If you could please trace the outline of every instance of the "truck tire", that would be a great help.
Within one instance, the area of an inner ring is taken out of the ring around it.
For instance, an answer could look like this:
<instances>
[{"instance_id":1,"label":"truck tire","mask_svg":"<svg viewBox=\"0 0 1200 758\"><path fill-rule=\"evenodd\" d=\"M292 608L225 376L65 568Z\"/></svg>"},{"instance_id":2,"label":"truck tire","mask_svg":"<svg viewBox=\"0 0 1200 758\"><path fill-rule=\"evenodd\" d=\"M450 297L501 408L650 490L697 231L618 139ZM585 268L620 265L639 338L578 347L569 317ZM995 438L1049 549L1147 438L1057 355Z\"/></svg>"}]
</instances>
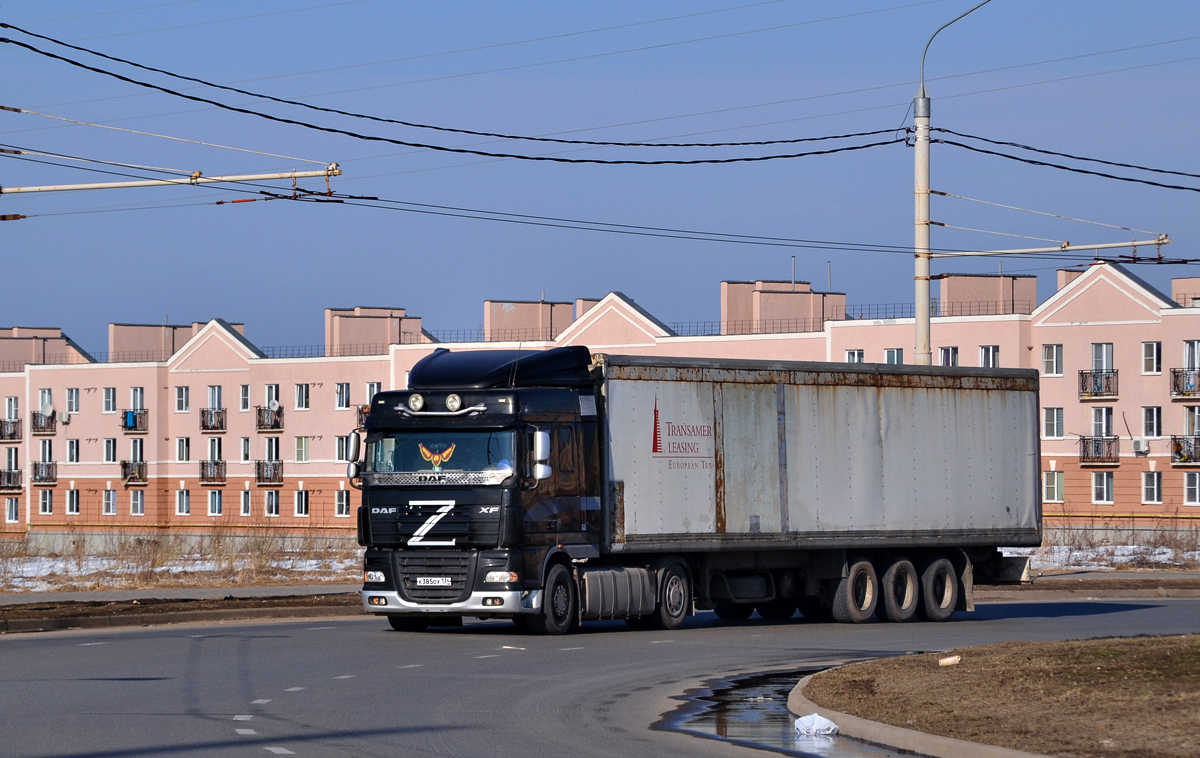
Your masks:
<instances>
[{"instance_id":1,"label":"truck tire","mask_svg":"<svg viewBox=\"0 0 1200 758\"><path fill-rule=\"evenodd\" d=\"M832 610L833 619L841 623L862 623L871 618L875 611L878 600L879 590L878 578L871 563L865 559L857 558L851 561L846 577L841 578L833 597Z\"/></svg>"},{"instance_id":2,"label":"truck tire","mask_svg":"<svg viewBox=\"0 0 1200 758\"><path fill-rule=\"evenodd\" d=\"M550 568L546 579L541 614L529 617L527 622L529 630L536 634L561 635L572 631L578 622L578 593L576 585L569 570L561 564L555 564Z\"/></svg>"},{"instance_id":3,"label":"truck tire","mask_svg":"<svg viewBox=\"0 0 1200 758\"><path fill-rule=\"evenodd\" d=\"M714 612L720 619L739 621L748 619L755 612L755 605L748 603L717 602L714 606Z\"/></svg>"},{"instance_id":4,"label":"truck tire","mask_svg":"<svg viewBox=\"0 0 1200 758\"><path fill-rule=\"evenodd\" d=\"M889 622L906 622L911 620L916 613L920 598L920 579L913 563L902 556L892 561L881 577L882 616Z\"/></svg>"},{"instance_id":5,"label":"truck tire","mask_svg":"<svg viewBox=\"0 0 1200 758\"><path fill-rule=\"evenodd\" d=\"M419 632L424 631L429 627L430 623L426 617L412 616L388 615L387 618L390 625L393 630L401 632Z\"/></svg>"},{"instance_id":6,"label":"truck tire","mask_svg":"<svg viewBox=\"0 0 1200 758\"><path fill-rule=\"evenodd\" d=\"M660 597L654 611L649 616L627 619L627 625L636 630L674 630L683 626L691 599L690 581L686 570L681 564L675 563L662 570L660 585Z\"/></svg>"},{"instance_id":7,"label":"truck tire","mask_svg":"<svg viewBox=\"0 0 1200 758\"><path fill-rule=\"evenodd\" d=\"M784 621L789 619L795 614L797 607L796 601L792 599L782 598L777 598L773 600L758 604L755 608L761 618L774 621Z\"/></svg>"},{"instance_id":8,"label":"truck tire","mask_svg":"<svg viewBox=\"0 0 1200 758\"><path fill-rule=\"evenodd\" d=\"M821 597L813 596L803 596L798 599L797 605L803 617L811 621L827 621L832 619L832 613L830 607L823 602Z\"/></svg>"},{"instance_id":9,"label":"truck tire","mask_svg":"<svg viewBox=\"0 0 1200 758\"><path fill-rule=\"evenodd\" d=\"M917 608L917 614L923 621L947 621L953 614L958 601L958 579L952 563L946 558L936 558L925 567L921 574L920 601Z\"/></svg>"}]
</instances>

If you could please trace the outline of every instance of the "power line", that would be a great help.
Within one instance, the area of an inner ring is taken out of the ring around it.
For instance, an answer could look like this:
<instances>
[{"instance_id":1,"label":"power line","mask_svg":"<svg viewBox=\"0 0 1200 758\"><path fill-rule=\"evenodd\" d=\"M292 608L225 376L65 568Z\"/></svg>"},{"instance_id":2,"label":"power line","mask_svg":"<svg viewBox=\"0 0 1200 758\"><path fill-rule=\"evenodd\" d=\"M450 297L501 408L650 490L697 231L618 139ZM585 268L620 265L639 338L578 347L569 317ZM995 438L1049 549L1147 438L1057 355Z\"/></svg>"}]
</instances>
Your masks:
<instances>
[{"instance_id":1,"label":"power line","mask_svg":"<svg viewBox=\"0 0 1200 758\"><path fill-rule=\"evenodd\" d=\"M37 24L52 23L121 13L125 13L178 5L191 4L203 0L176 0L173 2L168 2L142 6L89 13L65 17L61 17L27 22L25 23Z\"/></svg>"},{"instance_id":2,"label":"power line","mask_svg":"<svg viewBox=\"0 0 1200 758\"><path fill-rule=\"evenodd\" d=\"M225 110L254 116L279 123L365 140L452 153L477 155L486 157L563 163L611 165L687 165L756 162L824 155L860 150L903 142L902 138L871 143L790 154L712 159L676 160L620 160L568 158L499 153L406 141L375 135L367 135L334 127L322 126L289 118L272 115L173 90L85 64L35 47L23 42L0 37L0 43L12 44L40 55L67 63L73 66L177 97L214 106Z\"/></svg>"},{"instance_id":3,"label":"power line","mask_svg":"<svg viewBox=\"0 0 1200 758\"><path fill-rule=\"evenodd\" d=\"M1161 233L1123 226L1081 219L1064 215L1040 211L983 200L977 199L942 191L930 190L931 194L959 199L991 206L1020 211L1038 215L1120 230L1146 234L1157 235Z\"/></svg>"},{"instance_id":4,"label":"power line","mask_svg":"<svg viewBox=\"0 0 1200 758\"><path fill-rule=\"evenodd\" d=\"M342 0L342 2L329 3L318 5L230 18L220 19L173 26L123 32L86 38L81 41L86 41L167 31L239 21L291 14L326 8L362 3L367 0Z\"/></svg>"}]
</instances>

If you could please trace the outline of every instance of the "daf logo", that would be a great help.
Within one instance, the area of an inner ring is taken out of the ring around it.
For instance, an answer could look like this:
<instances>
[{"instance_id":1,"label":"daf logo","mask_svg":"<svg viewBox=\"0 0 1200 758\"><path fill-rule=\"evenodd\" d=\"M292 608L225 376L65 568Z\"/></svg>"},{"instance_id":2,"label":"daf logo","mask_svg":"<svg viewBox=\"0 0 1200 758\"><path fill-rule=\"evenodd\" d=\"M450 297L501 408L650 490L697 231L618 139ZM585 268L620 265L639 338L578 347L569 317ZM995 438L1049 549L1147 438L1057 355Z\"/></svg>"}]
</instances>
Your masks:
<instances>
[{"instance_id":1,"label":"daf logo","mask_svg":"<svg viewBox=\"0 0 1200 758\"><path fill-rule=\"evenodd\" d=\"M397 508L393 507L372 507L370 511L374 514L393 514L397 512Z\"/></svg>"},{"instance_id":2,"label":"daf logo","mask_svg":"<svg viewBox=\"0 0 1200 758\"><path fill-rule=\"evenodd\" d=\"M481 514L493 514L499 511L499 506L491 506L489 507L480 507L479 512Z\"/></svg>"}]
</instances>

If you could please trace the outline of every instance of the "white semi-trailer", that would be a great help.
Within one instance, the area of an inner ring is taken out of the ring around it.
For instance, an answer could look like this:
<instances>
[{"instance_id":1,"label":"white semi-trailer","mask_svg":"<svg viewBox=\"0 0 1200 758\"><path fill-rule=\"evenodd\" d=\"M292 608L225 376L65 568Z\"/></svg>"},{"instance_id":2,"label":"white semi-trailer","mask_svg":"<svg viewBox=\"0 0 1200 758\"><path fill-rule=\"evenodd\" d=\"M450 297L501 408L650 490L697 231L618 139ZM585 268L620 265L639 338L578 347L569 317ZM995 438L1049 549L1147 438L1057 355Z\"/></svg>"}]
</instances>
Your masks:
<instances>
[{"instance_id":1,"label":"white semi-trailer","mask_svg":"<svg viewBox=\"0 0 1200 758\"><path fill-rule=\"evenodd\" d=\"M534 632L565 633L588 619L626 619L635 627L678 628L696 609L712 609L725 619L804 616L859 623L875 616L888 621L947 620L955 610L972 610L972 582L1012 572L998 547L1041 544L1037 374L1030 370L716 360L593 355L581 346L539 352L438 350L413 367L408 390L376 394L366 419L365 459L350 464L351 481L364 489L358 534L365 551L363 601L366 611L387 616L393 628L412 630L471 617L510 618Z\"/></svg>"}]
</instances>

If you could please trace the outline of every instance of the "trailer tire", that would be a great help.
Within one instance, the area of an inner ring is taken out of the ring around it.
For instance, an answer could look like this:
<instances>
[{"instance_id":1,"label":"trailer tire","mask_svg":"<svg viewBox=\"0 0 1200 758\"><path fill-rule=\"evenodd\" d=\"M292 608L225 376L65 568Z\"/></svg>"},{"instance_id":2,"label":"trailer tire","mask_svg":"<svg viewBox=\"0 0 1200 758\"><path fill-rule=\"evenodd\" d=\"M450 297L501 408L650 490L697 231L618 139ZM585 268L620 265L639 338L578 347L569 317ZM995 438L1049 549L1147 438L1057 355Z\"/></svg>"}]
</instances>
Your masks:
<instances>
[{"instance_id":1,"label":"trailer tire","mask_svg":"<svg viewBox=\"0 0 1200 758\"><path fill-rule=\"evenodd\" d=\"M901 556L891 562L881 578L882 615L887 621L903 623L911 620L916 613L920 600L920 579L913 563Z\"/></svg>"},{"instance_id":2,"label":"trailer tire","mask_svg":"<svg viewBox=\"0 0 1200 758\"><path fill-rule=\"evenodd\" d=\"M784 598L777 598L770 601L758 604L755 608L761 618L774 621L785 621L791 618L795 613L797 609L797 604L795 600Z\"/></svg>"},{"instance_id":3,"label":"trailer tire","mask_svg":"<svg viewBox=\"0 0 1200 758\"><path fill-rule=\"evenodd\" d=\"M551 566L547 574L541 614L529 617L527 624L530 631L536 634L557 635L566 634L574 629L578 621L578 590L569 570L562 563Z\"/></svg>"},{"instance_id":4,"label":"trailer tire","mask_svg":"<svg viewBox=\"0 0 1200 758\"><path fill-rule=\"evenodd\" d=\"M644 617L627 619L627 625L636 630L675 630L682 626L687 615L691 599L690 581L685 567L677 562L661 570L660 587L660 596L653 613Z\"/></svg>"},{"instance_id":5,"label":"trailer tire","mask_svg":"<svg viewBox=\"0 0 1200 758\"><path fill-rule=\"evenodd\" d=\"M392 629L399 632L421 632L426 630L430 626L430 622L426 617L421 617L394 615L388 615L387 618Z\"/></svg>"},{"instance_id":6,"label":"trailer tire","mask_svg":"<svg viewBox=\"0 0 1200 758\"><path fill-rule=\"evenodd\" d=\"M879 591L879 582L874 568L870 562L860 557L851 561L846 576L840 579L833 598L832 609L833 618L840 623L863 623L873 616L877 606Z\"/></svg>"},{"instance_id":7,"label":"trailer tire","mask_svg":"<svg viewBox=\"0 0 1200 758\"><path fill-rule=\"evenodd\" d=\"M958 603L958 579L953 565L947 558L936 558L925 567L921 575L921 597L917 609L917 614L923 621L945 621L951 618Z\"/></svg>"},{"instance_id":8,"label":"trailer tire","mask_svg":"<svg viewBox=\"0 0 1200 758\"><path fill-rule=\"evenodd\" d=\"M723 620L740 621L748 619L755 612L755 605L747 603L717 602L714 606L714 611L717 616Z\"/></svg>"}]
</instances>

